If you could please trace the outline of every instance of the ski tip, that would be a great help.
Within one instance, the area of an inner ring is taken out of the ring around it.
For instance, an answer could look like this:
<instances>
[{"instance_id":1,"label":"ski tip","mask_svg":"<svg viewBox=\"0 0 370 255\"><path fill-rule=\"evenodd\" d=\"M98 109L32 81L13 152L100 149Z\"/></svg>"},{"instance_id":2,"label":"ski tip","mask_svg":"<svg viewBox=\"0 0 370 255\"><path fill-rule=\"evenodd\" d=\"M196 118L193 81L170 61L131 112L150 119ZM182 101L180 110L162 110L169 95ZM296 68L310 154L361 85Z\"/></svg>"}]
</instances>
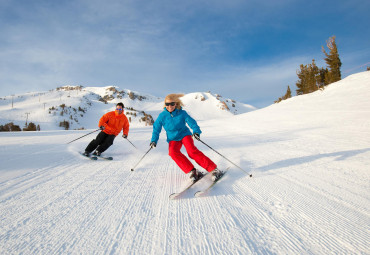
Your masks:
<instances>
[{"instance_id":1,"label":"ski tip","mask_svg":"<svg viewBox=\"0 0 370 255\"><path fill-rule=\"evenodd\" d=\"M203 192L199 191L198 191L194 193L195 198L196 197L200 197L201 196Z\"/></svg>"},{"instance_id":2,"label":"ski tip","mask_svg":"<svg viewBox=\"0 0 370 255\"><path fill-rule=\"evenodd\" d=\"M169 195L169 199L173 200L179 195L176 193L171 193L173 194Z\"/></svg>"}]
</instances>

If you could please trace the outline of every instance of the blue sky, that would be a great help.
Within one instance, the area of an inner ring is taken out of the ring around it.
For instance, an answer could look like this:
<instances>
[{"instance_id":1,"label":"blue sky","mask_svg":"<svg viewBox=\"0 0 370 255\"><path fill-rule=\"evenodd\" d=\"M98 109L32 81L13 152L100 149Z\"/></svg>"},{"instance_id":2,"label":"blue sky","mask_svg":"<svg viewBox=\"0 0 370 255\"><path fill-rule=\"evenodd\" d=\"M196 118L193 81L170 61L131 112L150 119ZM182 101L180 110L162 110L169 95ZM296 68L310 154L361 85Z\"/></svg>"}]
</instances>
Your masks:
<instances>
[{"instance_id":1,"label":"blue sky","mask_svg":"<svg viewBox=\"0 0 370 255\"><path fill-rule=\"evenodd\" d=\"M0 97L24 92L49 90L64 85L103 86L113 85L162 97L173 92L211 92L258 107L265 107L284 94L288 85L295 92L296 72L300 64L309 64L313 58L319 67L325 67L321 48L331 36L335 35L341 60L343 77L365 70L370 64L370 0L335 1L250 0L180 0L129 0L78 0L74 1L26 0L0 0Z\"/></svg>"}]
</instances>

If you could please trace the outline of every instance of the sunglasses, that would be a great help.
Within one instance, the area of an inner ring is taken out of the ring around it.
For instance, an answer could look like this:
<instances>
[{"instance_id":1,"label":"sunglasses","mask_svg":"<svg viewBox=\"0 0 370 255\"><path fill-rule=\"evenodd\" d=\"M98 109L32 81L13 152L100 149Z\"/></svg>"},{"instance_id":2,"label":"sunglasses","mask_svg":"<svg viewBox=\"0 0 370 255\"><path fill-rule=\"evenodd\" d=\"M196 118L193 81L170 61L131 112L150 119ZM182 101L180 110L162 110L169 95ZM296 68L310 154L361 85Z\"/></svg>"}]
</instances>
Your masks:
<instances>
[{"instance_id":1,"label":"sunglasses","mask_svg":"<svg viewBox=\"0 0 370 255\"><path fill-rule=\"evenodd\" d=\"M122 111L124 109L120 108L116 108L117 111Z\"/></svg>"},{"instance_id":2,"label":"sunglasses","mask_svg":"<svg viewBox=\"0 0 370 255\"><path fill-rule=\"evenodd\" d=\"M171 102L169 103L165 103L166 106L171 106L169 105L174 106L176 105L176 102Z\"/></svg>"}]
</instances>

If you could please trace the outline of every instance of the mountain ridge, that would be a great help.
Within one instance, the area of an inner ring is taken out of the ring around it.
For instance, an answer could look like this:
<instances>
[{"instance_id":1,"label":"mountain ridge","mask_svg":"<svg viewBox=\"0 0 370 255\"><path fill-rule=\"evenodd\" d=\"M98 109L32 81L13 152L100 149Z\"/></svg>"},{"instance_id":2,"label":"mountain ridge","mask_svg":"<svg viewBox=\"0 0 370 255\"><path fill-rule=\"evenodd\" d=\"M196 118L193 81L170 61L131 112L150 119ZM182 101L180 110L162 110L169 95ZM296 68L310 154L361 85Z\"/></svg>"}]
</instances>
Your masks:
<instances>
[{"instance_id":1,"label":"mountain ridge","mask_svg":"<svg viewBox=\"0 0 370 255\"><path fill-rule=\"evenodd\" d=\"M5 97L0 99L0 124L4 125L11 122L16 125L23 126L30 122L40 125L41 130L45 130L64 129L63 122L68 122L69 129L88 129L95 128L99 119L104 113L114 110L115 105L121 101L125 106L125 114L129 119L132 126L144 126L151 125L162 110L164 98L158 97L128 89L121 89L117 86L89 87L66 85L52 90L39 92L31 92ZM199 120L226 117L255 110L254 106L244 104L228 98L224 98L220 95L207 92L196 92L185 94L182 98L185 105L184 109L188 111L190 115Z\"/></svg>"}]
</instances>

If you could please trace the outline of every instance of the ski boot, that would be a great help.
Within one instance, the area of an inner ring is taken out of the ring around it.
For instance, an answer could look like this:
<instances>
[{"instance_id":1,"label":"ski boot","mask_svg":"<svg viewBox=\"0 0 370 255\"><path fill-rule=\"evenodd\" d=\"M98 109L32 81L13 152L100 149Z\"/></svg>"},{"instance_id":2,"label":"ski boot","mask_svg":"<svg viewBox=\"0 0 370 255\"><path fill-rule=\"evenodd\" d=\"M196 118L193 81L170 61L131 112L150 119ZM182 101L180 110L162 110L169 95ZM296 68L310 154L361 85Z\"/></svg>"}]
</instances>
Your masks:
<instances>
[{"instance_id":1,"label":"ski boot","mask_svg":"<svg viewBox=\"0 0 370 255\"><path fill-rule=\"evenodd\" d=\"M189 176L192 181L195 182L201 179L204 175L204 174L195 168L193 168L190 172L190 176Z\"/></svg>"},{"instance_id":2,"label":"ski boot","mask_svg":"<svg viewBox=\"0 0 370 255\"><path fill-rule=\"evenodd\" d=\"M220 170L216 168L216 169L213 170L211 175L212 175L211 177L214 182L221 178L222 177L224 173Z\"/></svg>"},{"instance_id":3,"label":"ski boot","mask_svg":"<svg viewBox=\"0 0 370 255\"><path fill-rule=\"evenodd\" d=\"M93 154L95 156L101 156L101 152L100 152L96 150L95 150Z\"/></svg>"}]
</instances>

